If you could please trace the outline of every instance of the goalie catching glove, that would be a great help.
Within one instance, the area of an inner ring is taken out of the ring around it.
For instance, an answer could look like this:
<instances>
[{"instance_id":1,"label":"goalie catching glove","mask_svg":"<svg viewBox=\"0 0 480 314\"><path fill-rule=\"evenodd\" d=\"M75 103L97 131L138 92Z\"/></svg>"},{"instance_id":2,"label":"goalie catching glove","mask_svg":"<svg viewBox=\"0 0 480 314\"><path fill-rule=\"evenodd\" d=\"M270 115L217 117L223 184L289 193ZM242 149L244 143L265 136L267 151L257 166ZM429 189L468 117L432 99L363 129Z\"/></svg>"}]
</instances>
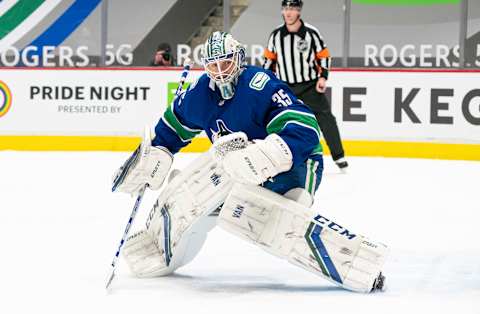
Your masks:
<instances>
[{"instance_id":1,"label":"goalie catching glove","mask_svg":"<svg viewBox=\"0 0 480 314\"><path fill-rule=\"evenodd\" d=\"M244 148L232 151L223 156L217 152L227 144L237 142L239 138L247 138L243 132L238 132L221 137L214 143L213 151L216 157L221 156L222 165L226 172L233 178L240 182L257 185L262 183L282 172L290 170L293 164L291 151L287 144L281 137L276 134L271 134L263 140L256 140L251 144Z\"/></svg>"},{"instance_id":2,"label":"goalie catching glove","mask_svg":"<svg viewBox=\"0 0 480 314\"><path fill-rule=\"evenodd\" d=\"M141 144L117 171L114 177L112 188L113 192L118 191L126 193L133 194L139 191L143 185L147 184L152 190L156 190L160 188L165 178L168 173L173 161L173 156L165 147L156 147L151 145L151 140L150 131L146 128L144 137Z\"/></svg>"}]
</instances>

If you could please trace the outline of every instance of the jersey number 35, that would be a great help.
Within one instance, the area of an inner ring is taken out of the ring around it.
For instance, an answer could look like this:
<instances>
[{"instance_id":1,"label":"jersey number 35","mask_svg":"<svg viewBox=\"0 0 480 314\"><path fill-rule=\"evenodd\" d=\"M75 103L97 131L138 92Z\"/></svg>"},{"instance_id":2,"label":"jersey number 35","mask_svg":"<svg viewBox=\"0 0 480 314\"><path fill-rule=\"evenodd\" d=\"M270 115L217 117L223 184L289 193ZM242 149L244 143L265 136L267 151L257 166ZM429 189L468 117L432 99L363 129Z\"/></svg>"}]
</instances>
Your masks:
<instances>
[{"instance_id":1,"label":"jersey number 35","mask_svg":"<svg viewBox=\"0 0 480 314\"><path fill-rule=\"evenodd\" d=\"M283 89L281 89L276 93L272 96L272 98L273 102L277 103L279 107L286 107L292 104L292 101L288 94L287 95Z\"/></svg>"}]
</instances>

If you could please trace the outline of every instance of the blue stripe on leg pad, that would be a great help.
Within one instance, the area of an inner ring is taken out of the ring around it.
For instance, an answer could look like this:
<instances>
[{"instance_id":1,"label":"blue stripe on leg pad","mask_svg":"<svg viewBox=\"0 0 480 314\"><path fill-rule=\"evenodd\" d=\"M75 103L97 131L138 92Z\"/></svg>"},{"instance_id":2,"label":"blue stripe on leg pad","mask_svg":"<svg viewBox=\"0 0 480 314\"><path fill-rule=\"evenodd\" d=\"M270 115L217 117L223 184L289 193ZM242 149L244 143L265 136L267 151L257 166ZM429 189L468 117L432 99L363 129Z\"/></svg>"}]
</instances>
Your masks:
<instances>
[{"instance_id":1,"label":"blue stripe on leg pad","mask_svg":"<svg viewBox=\"0 0 480 314\"><path fill-rule=\"evenodd\" d=\"M311 234L311 238L314 242L315 246L319 252L319 256L323 261L329 272L331 277L337 282L341 284L343 283L341 278L333 262L330 257L324 244L320 237L323 228L319 225L315 225L315 227L312 232Z\"/></svg>"},{"instance_id":2,"label":"blue stripe on leg pad","mask_svg":"<svg viewBox=\"0 0 480 314\"><path fill-rule=\"evenodd\" d=\"M169 266L171 258L170 243L170 216L166 206L165 204L162 208L161 212L164 220L164 249L166 266Z\"/></svg>"}]
</instances>

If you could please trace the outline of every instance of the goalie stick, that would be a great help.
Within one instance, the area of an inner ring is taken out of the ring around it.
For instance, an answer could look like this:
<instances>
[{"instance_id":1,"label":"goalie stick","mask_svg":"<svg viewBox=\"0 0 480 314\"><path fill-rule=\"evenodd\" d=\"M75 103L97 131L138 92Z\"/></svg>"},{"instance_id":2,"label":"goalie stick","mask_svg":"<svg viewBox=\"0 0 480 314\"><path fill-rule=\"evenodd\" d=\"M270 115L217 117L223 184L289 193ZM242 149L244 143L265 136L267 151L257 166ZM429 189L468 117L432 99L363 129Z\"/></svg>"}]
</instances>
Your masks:
<instances>
[{"instance_id":1,"label":"goalie stick","mask_svg":"<svg viewBox=\"0 0 480 314\"><path fill-rule=\"evenodd\" d=\"M108 290L115 276L115 272L118 259L120 255L121 251L129 232L131 226L137 213L139 207L143 198L145 191L149 184L145 184L139 191L133 208L126 226L124 232L117 250L113 258L111 265L112 269L107 281L106 288ZM179 96L182 91L184 84L192 65L191 61L188 58L185 62L183 70L179 81L179 85L176 91L174 100ZM115 190L115 188L118 184L117 180L121 178L125 177L129 167L125 167L120 175L115 179L114 186L112 190Z\"/></svg>"}]
</instances>

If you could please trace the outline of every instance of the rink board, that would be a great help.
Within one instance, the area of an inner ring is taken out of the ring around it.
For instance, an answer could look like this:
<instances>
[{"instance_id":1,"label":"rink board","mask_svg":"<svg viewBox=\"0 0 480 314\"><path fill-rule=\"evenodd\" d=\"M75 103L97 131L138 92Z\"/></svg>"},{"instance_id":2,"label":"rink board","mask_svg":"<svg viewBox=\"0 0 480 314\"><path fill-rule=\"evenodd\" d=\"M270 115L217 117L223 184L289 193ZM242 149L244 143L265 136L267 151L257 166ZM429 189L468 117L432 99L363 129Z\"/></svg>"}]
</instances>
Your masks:
<instances>
[{"instance_id":1,"label":"rink board","mask_svg":"<svg viewBox=\"0 0 480 314\"><path fill-rule=\"evenodd\" d=\"M30 69L8 68L0 70L0 149L5 150L129 151L135 147L145 125L155 125L175 91L180 71L174 68L160 69L142 68L126 69L122 68L96 69ZM337 119L347 155L480 160L480 91L478 87L480 72L473 71L389 70L364 70L343 69L332 71L328 93L332 100L332 110ZM204 151L211 145L206 137L196 139L184 151ZM186 81L192 82L204 73L199 70L193 70Z\"/></svg>"}]
</instances>

